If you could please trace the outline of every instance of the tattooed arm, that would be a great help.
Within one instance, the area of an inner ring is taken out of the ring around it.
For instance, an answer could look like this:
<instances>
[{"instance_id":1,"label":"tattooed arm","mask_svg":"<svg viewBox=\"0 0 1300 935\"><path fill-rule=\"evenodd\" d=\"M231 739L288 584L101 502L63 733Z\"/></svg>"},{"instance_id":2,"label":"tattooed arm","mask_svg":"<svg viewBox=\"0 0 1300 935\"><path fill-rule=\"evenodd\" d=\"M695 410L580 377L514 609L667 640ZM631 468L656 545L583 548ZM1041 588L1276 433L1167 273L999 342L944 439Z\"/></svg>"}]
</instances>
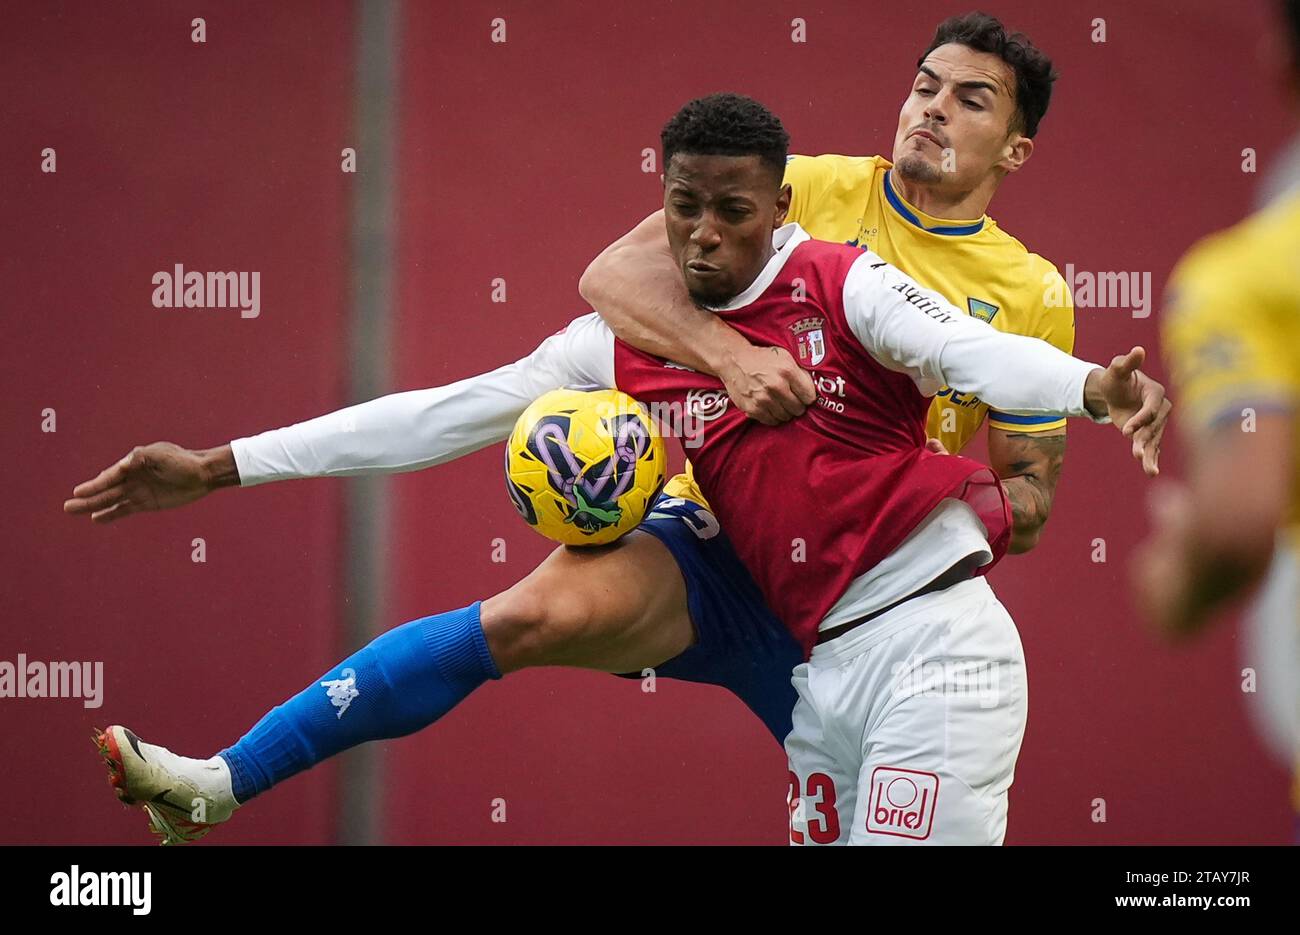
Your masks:
<instances>
[{"instance_id":1,"label":"tattooed arm","mask_svg":"<svg viewBox=\"0 0 1300 935\"><path fill-rule=\"evenodd\" d=\"M1035 546L1050 512L1064 456L1066 438L1064 429L1036 434L1012 432L990 427L988 437L990 464L1001 477L1013 510L1013 530L1009 552L1022 554Z\"/></svg>"}]
</instances>

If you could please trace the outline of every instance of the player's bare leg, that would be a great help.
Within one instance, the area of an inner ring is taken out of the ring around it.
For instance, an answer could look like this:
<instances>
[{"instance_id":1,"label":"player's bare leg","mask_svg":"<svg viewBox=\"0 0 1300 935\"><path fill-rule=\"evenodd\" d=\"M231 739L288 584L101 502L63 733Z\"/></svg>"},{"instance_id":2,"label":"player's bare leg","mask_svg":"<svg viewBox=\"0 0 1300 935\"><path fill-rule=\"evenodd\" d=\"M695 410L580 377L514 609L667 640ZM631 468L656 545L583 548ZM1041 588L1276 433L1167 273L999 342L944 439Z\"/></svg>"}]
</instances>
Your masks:
<instances>
[{"instance_id":1,"label":"player's bare leg","mask_svg":"<svg viewBox=\"0 0 1300 935\"><path fill-rule=\"evenodd\" d=\"M693 635L683 577L671 553L657 538L641 532L634 532L608 546L580 549L560 547L522 581L482 604L481 621L492 656L502 674L534 666L572 666L616 673L639 671L675 657L691 645Z\"/></svg>"},{"instance_id":2,"label":"player's bare leg","mask_svg":"<svg viewBox=\"0 0 1300 935\"><path fill-rule=\"evenodd\" d=\"M97 746L108 766L115 792L124 803L143 806L165 845L196 840L253 796L332 755L366 741L403 736L435 722L486 680L529 666L566 665L616 672L637 671L675 657L691 644L693 637L683 578L669 550L653 536L634 532L613 545L590 550L559 548L524 580L484 603L409 622L381 636L265 716L234 746L205 760L178 756L116 725L94 735Z\"/></svg>"}]
</instances>

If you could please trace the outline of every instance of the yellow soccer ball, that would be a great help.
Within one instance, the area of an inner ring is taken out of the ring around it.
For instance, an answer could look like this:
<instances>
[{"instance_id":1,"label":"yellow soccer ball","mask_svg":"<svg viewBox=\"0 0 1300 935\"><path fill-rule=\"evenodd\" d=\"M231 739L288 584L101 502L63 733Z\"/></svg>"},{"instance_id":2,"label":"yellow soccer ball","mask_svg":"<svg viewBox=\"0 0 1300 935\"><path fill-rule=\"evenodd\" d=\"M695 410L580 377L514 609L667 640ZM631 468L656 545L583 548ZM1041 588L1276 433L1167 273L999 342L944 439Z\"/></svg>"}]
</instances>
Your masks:
<instances>
[{"instance_id":1,"label":"yellow soccer ball","mask_svg":"<svg viewBox=\"0 0 1300 935\"><path fill-rule=\"evenodd\" d=\"M639 524L665 483L666 459L664 443L646 408L631 397L616 390L581 391L556 389L538 398L520 416L505 449L507 486L512 501L523 518L542 535L566 545L600 545L612 542Z\"/></svg>"}]
</instances>

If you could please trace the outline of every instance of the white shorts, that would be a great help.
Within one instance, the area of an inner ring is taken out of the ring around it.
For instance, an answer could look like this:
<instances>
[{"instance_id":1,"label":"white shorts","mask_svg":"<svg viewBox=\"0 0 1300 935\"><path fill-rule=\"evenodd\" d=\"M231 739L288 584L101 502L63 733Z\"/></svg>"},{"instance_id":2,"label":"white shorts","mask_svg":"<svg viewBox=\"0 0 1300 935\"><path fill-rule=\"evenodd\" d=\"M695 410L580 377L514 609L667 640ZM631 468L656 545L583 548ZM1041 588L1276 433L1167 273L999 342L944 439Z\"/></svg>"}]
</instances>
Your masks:
<instances>
[{"instance_id":1,"label":"white shorts","mask_svg":"<svg viewBox=\"0 0 1300 935\"><path fill-rule=\"evenodd\" d=\"M1023 650L1014 623L982 576L939 592L915 598L871 622L814 649L810 660L794 669L792 680L798 694L793 729L786 742L790 774L791 844L1001 844L1006 830L1008 795L1027 717L1027 688Z\"/></svg>"}]
</instances>

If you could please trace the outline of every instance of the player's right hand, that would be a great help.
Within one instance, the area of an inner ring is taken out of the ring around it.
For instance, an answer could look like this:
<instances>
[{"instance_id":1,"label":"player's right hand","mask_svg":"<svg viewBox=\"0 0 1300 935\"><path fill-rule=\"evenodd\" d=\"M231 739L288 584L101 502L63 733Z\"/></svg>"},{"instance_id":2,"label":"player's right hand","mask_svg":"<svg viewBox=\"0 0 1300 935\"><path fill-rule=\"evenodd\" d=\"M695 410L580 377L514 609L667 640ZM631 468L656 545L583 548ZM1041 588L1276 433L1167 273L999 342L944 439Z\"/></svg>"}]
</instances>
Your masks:
<instances>
[{"instance_id":1,"label":"player's right hand","mask_svg":"<svg viewBox=\"0 0 1300 935\"><path fill-rule=\"evenodd\" d=\"M1172 406L1166 397L1164 386L1139 369L1145 359L1145 350L1138 345L1125 355L1115 357L1108 369L1093 372L1101 375L1096 383L1113 424L1131 441L1133 457L1141 463L1147 475L1153 477L1159 474L1158 464L1162 437Z\"/></svg>"},{"instance_id":2,"label":"player's right hand","mask_svg":"<svg viewBox=\"0 0 1300 935\"><path fill-rule=\"evenodd\" d=\"M168 509L188 504L211 491L210 474L202 454L168 442L156 442L145 446L139 446L95 477L76 486L72 498L64 502L64 511L71 514L89 514L93 522L103 524L140 512Z\"/></svg>"},{"instance_id":3,"label":"player's right hand","mask_svg":"<svg viewBox=\"0 0 1300 935\"><path fill-rule=\"evenodd\" d=\"M729 366L718 374L734 404L747 416L767 425L778 425L800 415L818 398L811 377L795 361L791 354L783 348L750 346L733 354Z\"/></svg>"}]
</instances>

